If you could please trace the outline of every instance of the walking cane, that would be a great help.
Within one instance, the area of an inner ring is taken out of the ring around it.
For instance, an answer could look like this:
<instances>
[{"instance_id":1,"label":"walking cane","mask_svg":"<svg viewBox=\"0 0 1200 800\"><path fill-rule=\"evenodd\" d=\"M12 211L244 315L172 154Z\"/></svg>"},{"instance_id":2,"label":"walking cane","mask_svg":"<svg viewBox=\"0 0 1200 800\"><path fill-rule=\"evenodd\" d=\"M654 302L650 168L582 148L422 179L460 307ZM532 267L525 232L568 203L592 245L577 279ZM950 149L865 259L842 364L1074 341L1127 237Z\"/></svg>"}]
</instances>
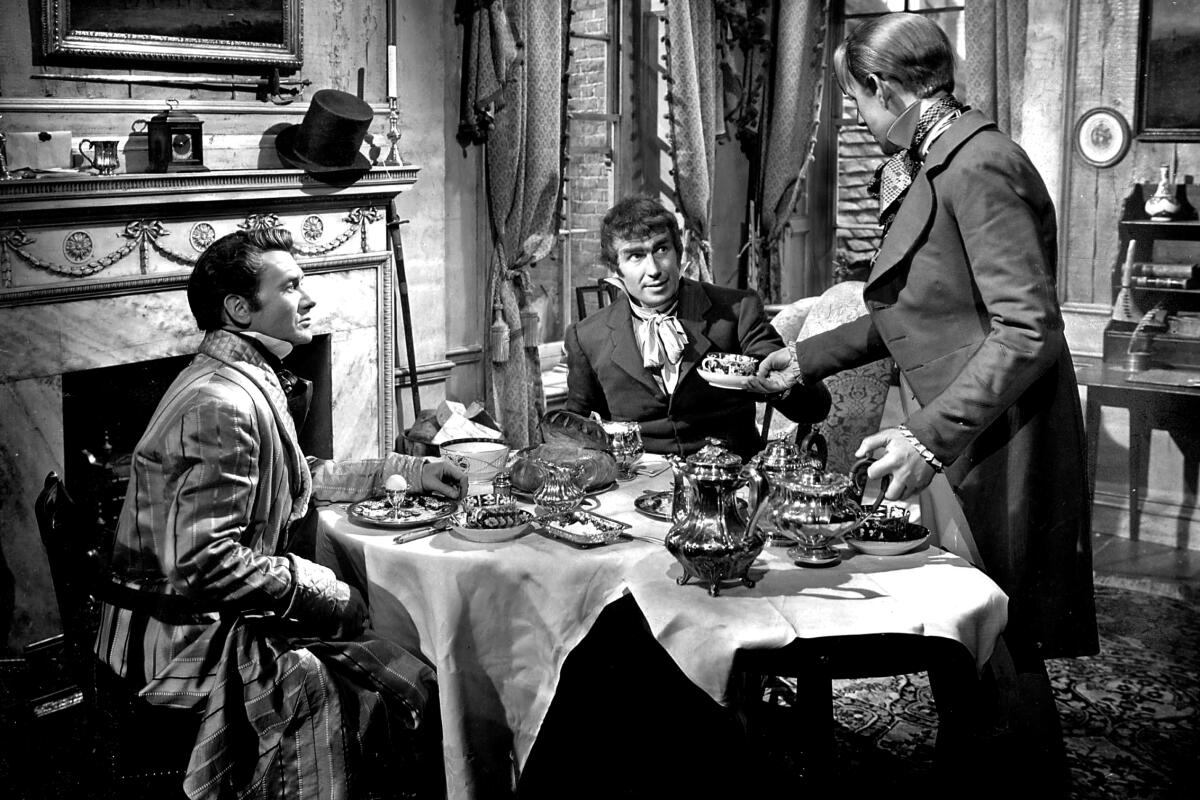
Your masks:
<instances>
[{"instance_id":1,"label":"walking cane","mask_svg":"<svg viewBox=\"0 0 1200 800\"><path fill-rule=\"evenodd\" d=\"M408 367L408 379L411 387L414 422L419 415L421 408L416 370L416 362L406 276L404 254L400 231L400 225L409 221L399 219L399 214L394 199L388 203L386 224L392 245L400 306L400 312L405 342Z\"/></svg>"}]
</instances>

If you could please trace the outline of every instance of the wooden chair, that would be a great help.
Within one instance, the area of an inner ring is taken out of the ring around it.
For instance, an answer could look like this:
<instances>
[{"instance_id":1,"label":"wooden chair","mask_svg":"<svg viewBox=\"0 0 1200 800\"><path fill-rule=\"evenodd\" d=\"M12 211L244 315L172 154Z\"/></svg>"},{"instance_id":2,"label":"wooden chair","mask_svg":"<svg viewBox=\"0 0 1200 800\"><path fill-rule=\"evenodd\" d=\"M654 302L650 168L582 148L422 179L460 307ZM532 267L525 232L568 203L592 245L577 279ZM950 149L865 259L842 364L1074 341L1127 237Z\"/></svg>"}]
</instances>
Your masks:
<instances>
[{"instance_id":1,"label":"wooden chair","mask_svg":"<svg viewBox=\"0 0 1200 800\"><path fill-rule=\"evenodd\" d=\"M139 594L110 580L103 554L109 552L111 535L74 503L59 475L50 471L35 503L35 514L50 568L62 622L61 649L68 672L83 693L88 752L78 754L84 766L85 779L97 796L115 798L183 798L182 783L200 721L198 713L152 706L136 694L136 688L115 674L93 652L101 602L114 602L124 606L145 601ZM42 649L54 642L41 642Z\"/></svg>"},{"instance_id":2,"label":"wooden chair","mask_svg":"<svg viewBox=\"0 0 1200 800\"><path fill-rule=\"evenodd\" d=\"M619 294L619 290L604 278L598 278L594 285L576 286L575 290L577 313L577 321L585 318L589 313L603 308L616 299Z\"/></svg>"}]
</instances>

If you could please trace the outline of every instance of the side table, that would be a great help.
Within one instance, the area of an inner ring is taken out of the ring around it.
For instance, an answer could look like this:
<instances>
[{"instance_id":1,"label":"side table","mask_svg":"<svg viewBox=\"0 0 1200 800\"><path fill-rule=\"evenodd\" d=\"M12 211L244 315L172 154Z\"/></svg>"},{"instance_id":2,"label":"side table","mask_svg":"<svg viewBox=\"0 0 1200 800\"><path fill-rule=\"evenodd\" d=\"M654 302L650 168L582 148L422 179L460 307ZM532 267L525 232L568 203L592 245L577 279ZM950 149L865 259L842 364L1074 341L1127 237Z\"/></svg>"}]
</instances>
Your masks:
<instances>
[{"instance_id":1,"label":"side table","mask_svg":"<svg viewBox=\"0 0 1200 800\"><path fill-rule=\"evenodd\" d=\"M1200 385L1188 385L1184 381L1155 383L1128 380L1129 371L1095 358L1075 357L1075 367L1078 384L1087 388L1085 419L1087 446L1087 471L1089 490L1094 498L1097 455L1102 406L1125 408L1129 412L1128 491L1130 538L1137 541L1140 529L1140 503L1147 479L1150 432L1155 426L1174 432L1183 428L1170 424L1173 419L1183 422L1200 418ZM1184 455L1183 474L1189 496L1196 496L1197 478L1200 473L1200 448L1186 446L1177 440ZM1176 375L1193 375L1200 384L1200 372L1173 370Z\"/></svg>"}]
</instances>

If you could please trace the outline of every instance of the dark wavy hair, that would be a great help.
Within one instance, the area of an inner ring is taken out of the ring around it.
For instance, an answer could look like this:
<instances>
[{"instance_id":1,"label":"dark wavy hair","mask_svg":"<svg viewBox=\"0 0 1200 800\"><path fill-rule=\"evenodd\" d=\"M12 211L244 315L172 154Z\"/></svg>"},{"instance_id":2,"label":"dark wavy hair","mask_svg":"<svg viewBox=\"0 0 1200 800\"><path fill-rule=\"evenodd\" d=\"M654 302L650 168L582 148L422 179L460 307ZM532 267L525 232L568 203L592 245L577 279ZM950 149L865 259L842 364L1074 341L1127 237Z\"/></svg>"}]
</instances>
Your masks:
<instances>
[{"instance_id":1,"label":"dark wavy hair","mask_svg":"<svg viewBox=\"0 0 1200 800\"><path fill-rule=\"evenodd\" d=\"M199 328L205 332L223 328L224 299L231 294L245 297L253 310L261 307L257 297L263 254L270 251L293 252L293 241L289 232L281 227L238 231L218 239L202 253L190 276L187 287L188 302Z\"/></svg>"},{"instance_id":2,"label":"dark wavy hair","mask_svg":"<svg viewBox=\"0 0 1200 800\"><path fill-rule=\"evenodd\" d=\"M953 93L955 86L955 54L947 35L936 23L924 16L907 13L895 13L871 19L857 26L834 51L834 67L841 89L847 91L850 77L861 86L868 86L868 75L876 74L896 82L921 98L931 97L941 91Z\"/></svg>"},{"instance_id":3,"label":"dark wavy hair","mask_svg":"<svg viewBox=\"0 0 1200 800\"><path fill-rule=\"evenodd\" d=\"M678 256L682 254L682 241L678 222L674 214L663 206L659 200L645 195L632 195L619 200L606 214L602 222L600 236L601 258L604 264L612 270L617 270L617 254L614 240L636 241L651 238L663 232L669 233Z\"/></svg>"}]
</instances>

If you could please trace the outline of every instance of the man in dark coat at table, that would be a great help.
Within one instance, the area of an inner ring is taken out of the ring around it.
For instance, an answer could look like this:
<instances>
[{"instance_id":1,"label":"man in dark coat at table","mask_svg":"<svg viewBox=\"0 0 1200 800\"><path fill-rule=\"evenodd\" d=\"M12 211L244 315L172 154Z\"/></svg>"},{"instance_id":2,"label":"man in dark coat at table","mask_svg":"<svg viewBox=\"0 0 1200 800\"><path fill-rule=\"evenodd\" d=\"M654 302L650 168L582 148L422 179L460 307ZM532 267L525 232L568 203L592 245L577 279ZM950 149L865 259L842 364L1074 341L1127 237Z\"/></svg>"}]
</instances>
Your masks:
<instances>
[{"instance_id":1,"label":"man in dark coat at table","mask_svg":"<svg viewBox=\"0 0 1200 800\"><path fill-rule=\"evenodd\" d=\"M680 277L681 238L677 220L659 201L642 195L621 199L607 212L601 227L601 255L625 296L569 327L565 339L568 368L567 410L586 415L594 411L605 420L639 421L647 453L688 455L698 450L708 437L716 437L745 460L759 452L764 444L755 424L755 406L765 395L710 385L696 371L706 354L721 352L763 357L784 344L768 321L759 295ZM798 424L824 420L830 405L829 393L818 381L807 386L786 390L764 398L781 413Z\"/></svg>"}]
</instances>

